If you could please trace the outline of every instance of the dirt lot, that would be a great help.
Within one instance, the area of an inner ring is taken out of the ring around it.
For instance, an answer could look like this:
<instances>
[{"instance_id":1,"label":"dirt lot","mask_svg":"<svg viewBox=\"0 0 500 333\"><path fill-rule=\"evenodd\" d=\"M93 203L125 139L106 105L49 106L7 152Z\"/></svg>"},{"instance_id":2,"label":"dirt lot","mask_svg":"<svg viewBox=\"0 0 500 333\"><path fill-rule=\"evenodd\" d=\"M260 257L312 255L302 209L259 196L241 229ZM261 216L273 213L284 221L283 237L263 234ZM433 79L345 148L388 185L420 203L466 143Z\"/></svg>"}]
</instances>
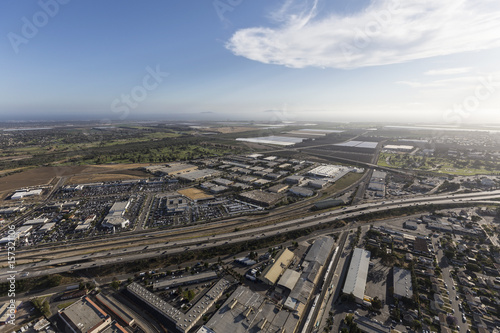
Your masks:
<instances>
[{"instance_id":1,"label":"dirt lot","mask_svg":"<svg viewBox=\"0 0 500 333\"><path fill-rule=\"evenodd\" d=\"M134 179L148 177L150 174L135 169L146 166L150 164L115 164L111 165L83 166L40 167L32 169L0 178L0 195L10 191L24 187L49 184L56 177L68 177L68 179L83 180L83 182L96 181L126 179ZM102 178L95 180L100 177Z\"/></svg>"},{"instance_id":2,"label":"dirt lot","mask_svg":"<svg viewBox=\"0 0 500 333\"><path fill-rule=\"evenodd\" d=\"M199 189L193 188L188 188L186 189L178 190L179 193L187 197L192 200L196 200L212 198L214 196L205 193L205 192Z\"/></svg>"}]
</instances>

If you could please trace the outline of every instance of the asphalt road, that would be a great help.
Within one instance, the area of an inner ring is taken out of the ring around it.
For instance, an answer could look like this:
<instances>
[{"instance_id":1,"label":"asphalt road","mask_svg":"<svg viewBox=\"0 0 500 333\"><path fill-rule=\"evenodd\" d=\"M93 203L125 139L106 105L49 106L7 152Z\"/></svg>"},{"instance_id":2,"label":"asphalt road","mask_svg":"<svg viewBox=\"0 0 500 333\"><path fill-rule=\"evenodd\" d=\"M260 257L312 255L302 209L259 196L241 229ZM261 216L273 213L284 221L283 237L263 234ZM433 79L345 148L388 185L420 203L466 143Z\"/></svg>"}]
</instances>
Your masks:
<instances>
[{"instance_id":1,"label":"asphalt road","mask_svg":"<svg viewBox=\"0 0 500 333\"><path fill-rule=\"evenodd\" d=\"M500 191L495 191L452 195L440 195L410 198L364 204L346 207L341 210L336 210L298 219L294 219L266 226L222 234L211 237L206 236L178 241L172 244L159 243L146 246L134 246L131 242L128 248L97 252L92 254L72 255L63 258L31 264L18 265L15 270L21 273L19 278L52 274L114 263L155 257L164 254L174 254L189 250L235 243L275 235L284 232L303 229L320 224L342 219L358 217L366 214L405 207L418 206L433 204L447 204L472 202L489 200L500 198ZM0 278L4 279L10 275L8 268L1 268L0 273ZM6 261L5 252L0 258ZM63 266L51 267L56 264L63 264ZM93 260L87 262L84 260Z\"/></svg>"}]
</instances>

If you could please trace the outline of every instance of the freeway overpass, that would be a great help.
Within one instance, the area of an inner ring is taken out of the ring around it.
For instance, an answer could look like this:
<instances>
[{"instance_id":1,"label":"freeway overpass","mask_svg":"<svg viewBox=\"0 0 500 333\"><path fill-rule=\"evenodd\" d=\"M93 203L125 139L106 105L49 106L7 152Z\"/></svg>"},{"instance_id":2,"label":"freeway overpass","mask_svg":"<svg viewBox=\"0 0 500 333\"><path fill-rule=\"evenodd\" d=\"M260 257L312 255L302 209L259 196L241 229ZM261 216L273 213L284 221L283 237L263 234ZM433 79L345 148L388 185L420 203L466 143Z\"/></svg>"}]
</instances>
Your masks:
<instances>
[{"instance_id":1,"label":"freeway overpass","mask_svg":"<svg viewBox=\"0 0 500 333\"><path fill-rule=\"evenodd\" d=\"M289 220L273 224L250 229L223 233L211 236L206 235L172 242L151 244L145 249L144 245L136 246L132 244L125 248L100 251L89 254L74 254L68 249L68 255L60 258L34 263L18 265L15 270L21 274L21 278L26 277L40 276L105 265L156 257L161 255L176 254L191 250L196 250L247 241L277 235L283 232L288 232L307 228L341 219L360 217L366 214L385 211L407 207L418 206L454 204L478 202L499 203L493 199L500 199L500 190L452 195L436 195L370 203L347 207L340 210L321 213L312 216ZM10 269L3 267L0 271L0 278L8 277ZM159 232L153 231L152 234ZM62 265L57 267L53 265Z\"/></svg>"}]
</instances>

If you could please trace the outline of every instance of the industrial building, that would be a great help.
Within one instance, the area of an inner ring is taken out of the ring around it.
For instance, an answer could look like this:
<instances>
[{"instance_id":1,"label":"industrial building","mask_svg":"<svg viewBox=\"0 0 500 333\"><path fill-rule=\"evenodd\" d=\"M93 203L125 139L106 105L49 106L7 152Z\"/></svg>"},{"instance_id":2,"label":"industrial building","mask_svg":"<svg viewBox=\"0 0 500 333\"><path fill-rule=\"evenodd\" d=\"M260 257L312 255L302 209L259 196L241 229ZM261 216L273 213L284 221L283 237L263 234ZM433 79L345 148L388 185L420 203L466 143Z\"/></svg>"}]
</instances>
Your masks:
<instances>
[{"instance_id":1,"label":"industrial building","mask_svg":"<svg viewBox=\"0 0 500 333\"><path fill-rule=\"evenodd\" d=\"M285 293L285 291L292 291L295 286L301 275L299 272L290 269L286 269L282 276L279 280L277 284L276 290L281 293Z\"/></svg>"},{"instance_id":2,"label":"industrial building","mask_svg":"<svg viewBox=\"0 0 500 333\"><path fill-rule=\"evenodd\" d=\"M115 300L100 293L96 295L96 300L110 313L123 325L127 326L131 326L135 323L135 319L128 313L124 311L122 306L115 301Z\"/></svg>"},{"instance_id":3,"label":"industrial building","mask_svg":"<svg viewBox=\"0 0 500 333\"><path fill-rule=\"evenodd\" d=\"M286 178L285 177L285 182L289 184L298 184L304 180L304 177L302 176L290 176Z\"/></svg>"},{"instance_id":4,"label":"industrial building","mask_svg":"<svg viewBox=\"0 0 500 333\"><path fill-rule=\"evenodd\" d=\"M347 168L339 165L322 165L315 168L308 172L308 175L315 177L328 178L332 178L336 176L338 174L344 171L349 168Z\"/></svg>"},{"instance_id":5,"label":"industrial building","mask_svg":"<svg viewBox=\"0 0 500 333\"><path fill-rule=\"evenodd\" d=\"M299 318L292 312L280 310L274 303L267 301L265 297L258 294L252 291L247 287L240 285L217 311L208 322L197 331L199 333L235 333L258 332L294 332L298 323Z\"/></svg>"},{"instance_id":6,"label":"industrial building","mask_svg":"<svg viewBox=\"0 0 500 333\"><path fill-rule=\"evenodd\" d=\"M144 169L149 172L158 175L166 175L173 176L178 175L192 171L193 171L199 168L198 167L194 165L181 163L174 163L176 164L164 165L159 165L149 166Z\"/></svg>"},{"instance_id":7,"label":"industrial building","mask_svg":"<svg viewBox=\"0 0 500 333\"><path fill-rule=\"evenodd\" d=\"M418 228L418 223L414 221L408 220L404 222L403 227L410 230L417 230Z\"/></svg>"},{"instance_id":8,"label":"industrial building","mask_svg":"<svg viewBox=\"0 0 500 333\"><path fill-rule=\"evenodd\" d=\"M274 285L285 271L287 267L288 267L295 256L294 253L285 248L285 249L281 250L276 257L275 262L271 265L267 266L262 273L260 277L261 281L269 285Z\"/></svg>"},{"instance_id":9,"label":"industrial building","mask_svg":"<svg viewBox=\"0 0 500 333\"><path fill-rule=\"evenodd\" d=\"M155 313L155 317L168 324L175 324L175 326L180 332L184 333L189 331L218 300L229 286L230 282L222 278L185 313L175 308L137 283L133 283L127 286L127 292L133 297L145 305Z\"/></svg>"},{"instance_id":10,"label":"industrial building","mask_svg":"<svg viewBox=\"0 0 500 333\"><path fill-rule=\"evenodd\" d=\"M196 170L181 174L178 177L179 180L187 182L195 182L199 181L212 177L217 176L221 174L221 172L213 169L202 169L200 170Z\"/></svg>"},{"instance_id":11,"label":"industrial building","mask_svg":"<svg viewBox=\"0 0 500 333\"><path fill-rule=\"evenodd\" d=\"M393 271L394 291L393 295L397 298L401 298L405 297L411 299L413 295L412 283L411 278L411 272L408 270L396 267L393 267Z\"/></svg>"},{"instance_id":12,"label":"industrial building","mask_svg":"<svg viewBox=\"0 0 500 333\"><path fill-rule=\"evenodd\" d=\"M370 252L360 248L354 249L351 261L346 279L343 290L343 294L353 294L357 303L362 304L364 300L364 296L371 253Z\"/></svg>"},{"instance_id":13,"label":"industrial building","mask_svg":"<svg viewBox=\"0 0 500 333\"><path fill-rule=\"evenodd\" d=\"M394 145L388 144L390 145L386 145L382 148L387 151L402 152L411 152L414 148L414 146L408 145Z\"/></svg>"},{"instance_id":14,"label":"industrial building","mask_svg":"<svg viewBox=\"0 0 500 333\"><path fill-rule=\"evenodd\" d=\"M67 331L78 333L98 333L102 332L110 325L112 321L111 317L92 301L87 297L83 297L83 298L63 309L58 312L58 316L64 323Z\"/></svg>"},{"instance_id":15,"label":"industrial building","mask_svg":"<svg viewBox=\"0 0 500 333\"><path fill-rule=\"evenodd\" d=\"M37 195L41 195L43 191L43 189L35 189L31 190L25 190L17 191L13 194L12 195L10 199L12 200L16 200L23 199L23 198Z\"/></svg>"},{"instance_id":16,"label":"industrial building","mask_svg":"<svg viewBox=\"0 0 500 333\"><path fill-rule=\"evenodd\" d=\"M49 221L49 219L47 218L37 218L35 219L31 219L24 222L23 225L38 225L43 224Z\"/></svg>"},{"instance_id":17,"label":"industrial building","mask_svg":"<svg viewBox=\"0 0 500 333\"><path fill-rule=\"evenodd\" d=\"M38 234L44 234L51 230L55 227L56 223L55 222L51 222L44 225L35 232Z\"/></svg>"},{"instance_id":18,"label":"industrial building","mask_svg":"<svg viewBox=\"0 0 500 333\"><path fill-rule=\"evenodd\" d=\"M157 290L162 289L168 289L180 286L198 283L205 281L213 280L218 278L217 272L212 271L208 271L206 272L194 275L190 275L182 278L177 278L173 279L169 278L163 280L159 280L153 284L153 289Z\"/></svg>"},{"instance_id":19,"label":"industrial building","mask_svg":"<svg viewBox=\"0 0 500 333\"><path fill-rule=\"evenodd\" d=\"M313 244L308 251L304 261L309 263L314 262L318 262L321 266L325 266L327 260L333 248L335 241L332 237L324 236L317 239Z\"/></svg>"},{"instance_id":20,"label":"industrial building","mask_svg":"<svg viewBox=\"0 0 500 333\"><path fill-rule=\"evenodd\" d=\"M239 198L244 201L263 207L270 207L275 205L279 202L284 198L284 194L266 192L266 191L257 190L253 190L239 194Z\"/></svg>"},{"instance_id":21,"label":"industrial building","mask_svg":"<svg viewBox=\"0 0 500 333\"><path fill-rule=\"evenodd\" d=\"M297 317L301 317L308 301L315 287L318 283L320 278L334 245L334 239L328 236L324 236L316 240L311 247L310 247L302 264L304 268L299 278L295 281L295 275L286 271L282 278L285 281L278 283L282 290L290 289L290 294L288 296L284 303L284 307L293 312ZM289 287L293 284L294 284L292 288Z\"/></svg>"},{"instance_id":22,"label":"industrial building","mask_svg":"<svg viewBox=\"0 0 500 333\"><path fill-rule=\"evenodd\" d=\"M102 225L104 227L110 228L117 227L126 228L129 224L129 220L123 217L130 203L129 201L124 201L122 202L115 202L104 219Z\"/></svg>"},{"instance_id":23,"label":"industrial building","mask_svg":"<svg viewBox=\"0 0 500 333\"><path fill-rule=\"evenodd\" d=\"M310 180L307 185L308 186L317 189L321 189L325 187L329 182L325 180Z\"/></svg>"},{"instance_id":24,"label":"industrial building","mask_svg":"<svg viewBox=\"0 0 500 333\"><path fill-rule=\"evenodd\" d=\"M303 187L298 186L294 186L289 189L290 194L291 193L302 197L308 197L313 196L315 192L314 191Z\"/></svg>"},{"instance_id":25,"label":"industrial building","mask_svg":"<svg viewBox=\"0 0 500 333\"><path fill-rule=\"evenodd\" d=\"M273 193L280 193L285 192L288 188L289 186L285 184L278 184L269 188L268 190Z\"/></svg>"}]
</instances>

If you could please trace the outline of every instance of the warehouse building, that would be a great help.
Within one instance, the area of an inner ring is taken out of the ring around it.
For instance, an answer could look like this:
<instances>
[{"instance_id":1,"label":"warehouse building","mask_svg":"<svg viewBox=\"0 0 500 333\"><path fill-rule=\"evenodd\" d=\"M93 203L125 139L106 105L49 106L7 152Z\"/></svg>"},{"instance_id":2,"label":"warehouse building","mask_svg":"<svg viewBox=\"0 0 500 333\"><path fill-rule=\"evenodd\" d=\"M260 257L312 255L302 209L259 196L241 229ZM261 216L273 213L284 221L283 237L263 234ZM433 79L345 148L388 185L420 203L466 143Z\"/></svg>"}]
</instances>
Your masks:
<instances>
[{"instance_id":1,"label":"warehouse building","mask_svg":"<svg viewBox=\"0 0 500 333\"><path fill-rule=\"evenodd\" d=\"M302 197L308 197L313 196L315 192L314 191L303 187L298 186L294 186L289 189L290 194L291 193Z\"/></svg>"},{"instance_id":2,"label":"warehouse building","mask_svg":"<svg viewBox=\"0 0 500 333\"><path fill-rule=\"evenodd\" d=\"M35 219L31 219L24 222L23 225L40 225L45 223L49 221L49 219L47 218L37 218Z\"/></svg>"},{"instance_id":3,"label":"warehouse building","mask_svg":"<svg viewBox=\"0 0 500 333\"><path fill-rule=\"evenodd\" d=\"M93 333L98 333L102 332L110 325L112 321L111 317L92 301L87 297L83 297L83 298L58 312L58 316L64 323L68 332L82 333L86 332Z\"/></svg>"},{"instance_id":4,"label":"warehouse building","mask_svg":"<svg viewBox=\"0 0 500 333\"><path fill-rule=\"evenodd\" d=\"M288 291L290 292L295 286L301 275L299 272L290 269L286 269L281 278L280 278L276 288L277 291L282 294Z\"/></svg>"},{"instance_id":5,"label":"warehouse building","mask_svg":"<svg viewBox=\"0 0 500 333\"><path fill-rule=\"evenodd\" d=\"M285 182L289 184L297 184L301 183L304 179L304 177L302 176L290 176L286 178L285 177Z\"/></svg>"},{"instance_id":6,"label":"warehouse building","mask_svg":"<svg viewBox=\"0 0 500 333\"><path fill-rule=\"evenodd\" d=\"M271 332L294 332L298 323L299 318L295 314L288 311L284 311L271 302L267 301L265 297L252 291L247 287L243 286L239 286L206 324L197 331L199 333L210 333L214 332L221 333Z\"/></svg>"},{"instance_id":7,"label":"warehouse building","mask_svg":"<svg viewBox=\"0 0 500 333\"><path fill-rule=\"evenodd\" d=\"M176 164L164 165L159 165L149 166L145 168L146 170L147 171L153 174L160 175L166 175L173 176L178 175L192 171L193 171L199 168L195 165L179 163L174 163Z\"/></svg>"},{"instance_id":8,"label":"warehouse building","mask_svg":"<svg viewBox=\"0 0 500 333\"><path fill-rule=\"evenodd\" d=\"M123 217L130 203L129 201L123 201L121 202L115 202L110 209L107 215L104 219L102 225L103 227L112 228L116 227L125 228L129 225L129 220Z\"/></svg>"},{"instance_id":9,"label":"warehouse building","mask_svg":"<svg viewBox=\"0 0 500 333\"><path fill-rule=\"evenodd\" d=\"M241 200L263 207L271 207L275 205L282 200L283 200L284 196L283 194L273 193L268 192L259 190L255 190L242 193L239 196Z\"/></svg>"},{"instance_id":10,"label":"warehouse building","mask_svg":"<svg viewBox=\"0 0 500 333\"><path fill-rule=\"evenodd\" d=\"M221 174L221 172L213 169L202 169L200 170L196 170L181 174L178 177L179 180L187 182L195 182L203 180L208 178L217 176Z\"/></svg>"},{"instance_id":11,"label":"warehouse building","mask_svg":"<svg viewBox=\"0 0 500 333\"><path fill-rule=\"evenodd\" d=\"M285 192L288 188L290 186L283 184L278 184L269 188L268 190L273 193L280 193Z\"/></svg>"},{"instance_id":12,"label":"warehouse building","mask_svg":"<svg viewBox=\"0 0 500 333\"><path fill-rule=\"evenodd\" d=\"M175 324L176 329L183 333L188 332L218 300L229 286L230 282L222 278L185 313L175 308L166 302L161 298L152 293L137 283L133 283L127 286L127 292L134 298L152 310L157 318L168 324Z\"/></svg>"},{"instance_id":13,"label":"warehouse building","mask_svg":"<svg viewBox=\"0 0 500 333\"><path fill-rule=\"evenodd\" d=\"M339 174L340 174L346 171L349 171L349 168L343 166L337 165L322 165L315 168L308 172L308 175L315 177L326 178L333 178Z\"/></svg>"},{"instance_id":14,"label":"warehouse building","mask_svg":"<svg viewBox=\"0 0 500 333\"><path fill-rule=\"evenodd\" d=\"M404 222L403 227L410 230L417 230L418 228L418 223L414 221L408 220Z\"/></svg>"},{"instance_id":15,"label":"warehouse building","mask_svg":"<svg viewBox=\"0 0 500 333\"><path fill-rule=\"evenodd\" d=\"M182 278L178 278L172 279L168 278L163 280L160 280L154 283L153 284L153 289L157 290L164 289L168 289L186 285L194 284L206 281L217 279L218 277L217 273L213 271L209 271L194 275L190 275Z\"/></svg>"},{"instance_id":16,"label":"warehouse building","mask_svg":"<svg viewBox=\"0 0 500 333\"><path fill-rule=\"evenodd\" d=\"M304 261L309 263L316 262L320 264L321 266L325 266L327 260L333 248L335 241L332 237L325 236L317 239L313 244L308 251Z\"/></svg>"},{"instance_id":17,"label":"warehouse building","mask_svg":"<svg viewBox=\"0 0 500 333\"><path fill-rule=\"evenodd\" d=\"M281 250L276 257L275 262L271 265L267 266L262 273L260 277L261 281L269 285L274 285L285 271L295 256L294 253L285 248L285 249Z\"/></svg>"},{"instance_id":18,"label":"warehouse building","mask_svg":"<svg viewBox=\"0 0 500 333\"><path fill-rule=\"evenodd\" d=\"M43 190L41 189L34 189L32 190L25 190L17 191L11 196L11 200L16 200L23 199L23 198L37 195L37 196L42 194Z\"/></svg>"},{"instance_id":19,"label":"warehouse building","mask_svg":"<svg viewBox=\"0 0 500 333\"><path fill-rule=\"evenodd\" d=\"M350 265L344 286L343 291L344 294L353 294L357 303L362 304L364 300L364 296L371 253L370 252L360 248L356 248L353 253Z\"/></svg>"},{"instance_id":20,"label":"warehouse building","mask_svg":"<svg viewBox=\"0 0 500 333\"><path fill-rule=\"evenodd\" d=\"M404 297L411 299L413 295L412 283L411 278L411 272L408 270L396 267L393 267L393 271L394 291L393 296L400 299Z\"/></svg>"}]
</instances>

